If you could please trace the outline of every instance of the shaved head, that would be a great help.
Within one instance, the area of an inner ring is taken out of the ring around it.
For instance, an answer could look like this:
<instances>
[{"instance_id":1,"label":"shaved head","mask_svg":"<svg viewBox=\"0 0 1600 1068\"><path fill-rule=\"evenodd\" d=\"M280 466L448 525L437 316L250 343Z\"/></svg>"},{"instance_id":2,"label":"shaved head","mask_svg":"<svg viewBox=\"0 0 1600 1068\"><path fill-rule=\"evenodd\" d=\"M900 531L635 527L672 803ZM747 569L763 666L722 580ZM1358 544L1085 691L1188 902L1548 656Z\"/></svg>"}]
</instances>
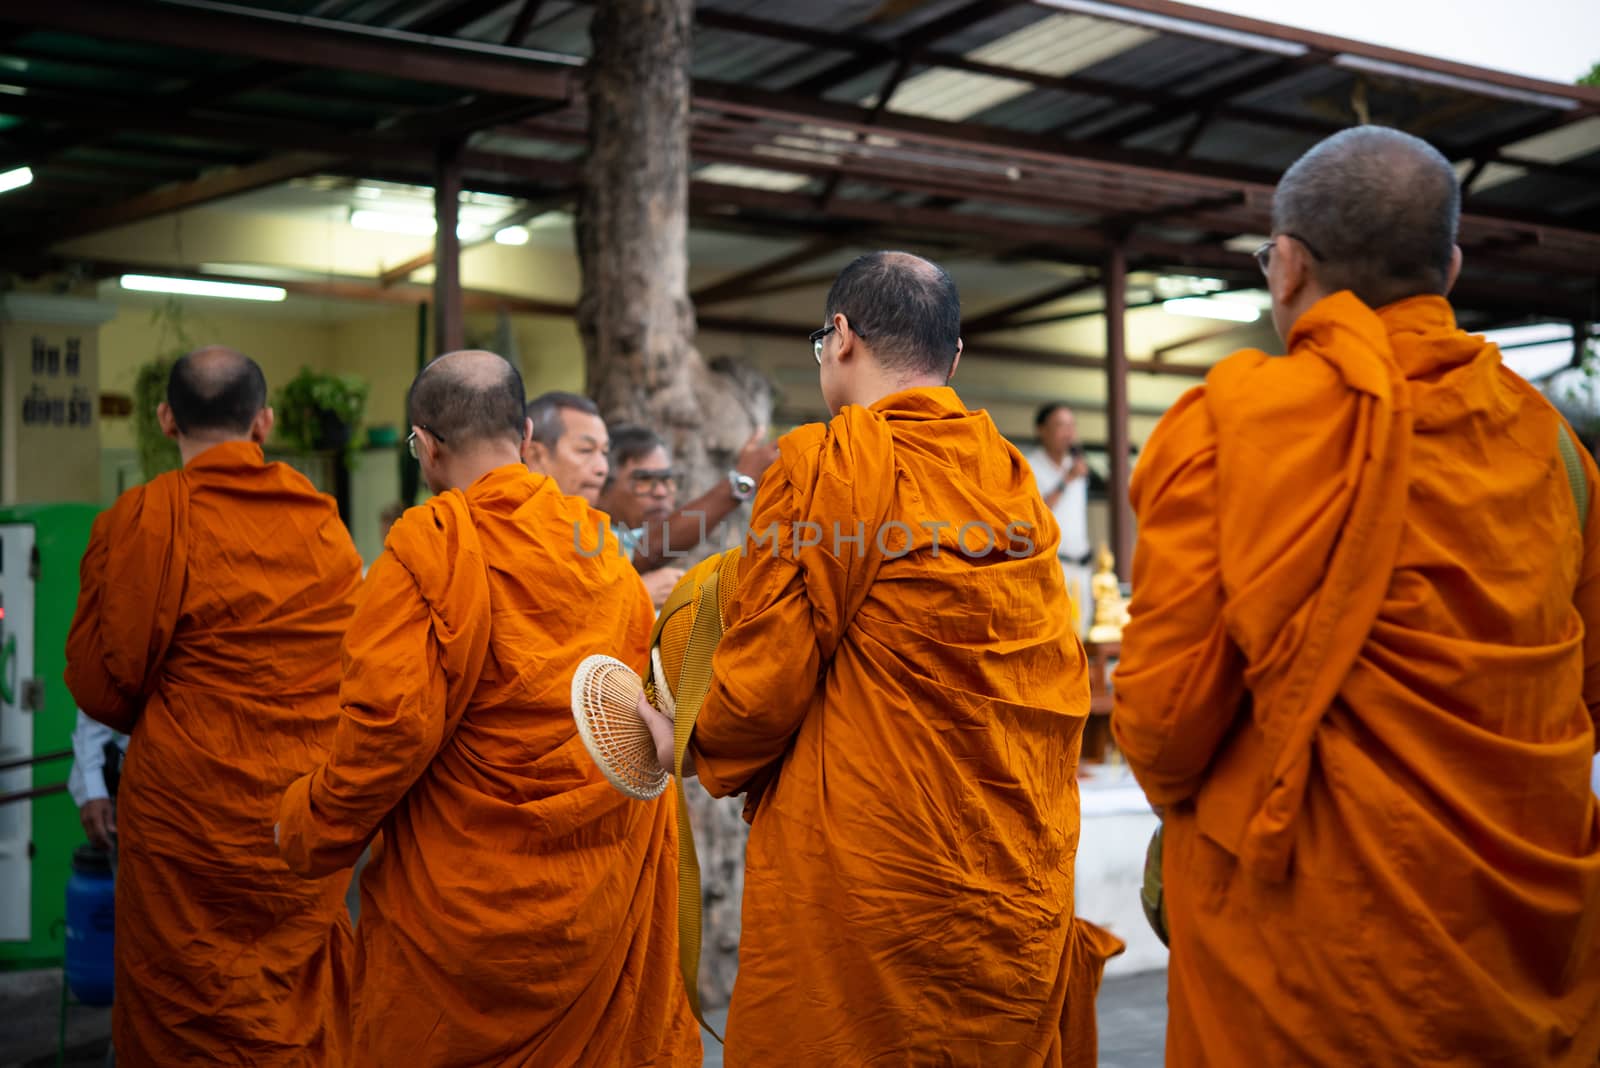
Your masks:
<instances>
[{"instance_id":1,"label":"shaved head","mask_svg":"<svg viewBox=\"0 0 1600 1068\"><path fill-rule=\"evenodd\" d=\"M1312 257L1312 273L1330 292L1348 289L1372 308L1421 294L1443 294L1448 290L1460 208L1460 187L1450 162L1427 142L1398 130L1368 125L1343 130L1314 146L1283 175L1273 200L1273 233L1288 235L1304 244Z\"/></svg>"},{"instance_id":2,"label":"shaved head","mask_svg":"<svg viewBox=\"0 0 1600 1068\"><path fill-rule=\"evenodd\" d=\"M500 355L480 350L463 350L442 355L425 366L415 379L408 394L407 409L411 425L425 427L448 448L501 439L520 445L524 435L523 382L517 369Z\"/></svg>"},{"instance_id":3,"label":"shaved head","mask_svg":"<svg viewBox=\"0 0 1600 1068\"><path fill-rule=\"evenodd\" d=\"M920 375L948 376L956 357L960 336L960 303L956 285L943 268L928 260L905 252L881 251L858 257L841 271L830 290L825 307L825 321L831 321L836 312L845 315L853 331L869 346L874 357L887 367Z\"/></svg>"},{"instance_id":4,"label":"shaved head","mask_svg":"<svg viewBox=\"0 0 1600 1068\"><path fill-rule=\"evenodd\" d=\"M167 402L178 430L187 436L211 430L243 435L249 433L254 419L267 405L267 387L261 368L248 357L232 349L220 346L207 346L183 355L172 367L167 386Z\"/></svg>"}]
</instances>

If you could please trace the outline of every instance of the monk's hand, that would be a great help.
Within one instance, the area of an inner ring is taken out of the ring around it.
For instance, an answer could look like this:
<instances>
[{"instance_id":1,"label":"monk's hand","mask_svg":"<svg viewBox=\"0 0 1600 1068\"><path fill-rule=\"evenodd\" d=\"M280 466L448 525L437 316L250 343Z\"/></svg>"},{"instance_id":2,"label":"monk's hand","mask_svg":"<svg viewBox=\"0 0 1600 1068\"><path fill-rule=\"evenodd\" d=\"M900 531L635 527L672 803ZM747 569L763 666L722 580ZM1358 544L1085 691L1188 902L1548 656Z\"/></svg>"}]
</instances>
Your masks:
<instances>
[{"instance_id":1,"label":"monk's hand","mask_svg":"<svg viewBox=\"0 0 1600 1068\"><path fill-rule=\"evenodd\" d=\"M115 831L114 813L111 802L107 799L95 799L86 802L80 810L80 819L87 836L92 844L101 849L110 849Z\"/></svg>"},{"instance_id":2,"label":"monk's hand","mask_svg":"<svg viewBox=\"0 0 1600 1068\"><path fill-rule=\"evenodd\" d=\"M764 473L778 457L779 451L777 444L766 439L767 427L758 427L754 435L742 446L735 465L737 471L759 481Z\"/></svg>"},{"instance_id":3,"label":"monk's hand","mask_svg":"<svg viewBox=\"0 0 1600 1068\"><path fill-rule=\"evenodd\" d=\"M655 745L659 764L670 772L673 768L675 749L675 741L673 720L653 706L646 695L641 694L638 703L638 710L641 718L645 723ZM684 777L692 776L692 762L690 752L686 751L685 758Z\"/></svg>"},{"instance_id":4,"label":"monk's hand","mask_svg":"<svg viewBox=\"0 0 1600 1068\"><path fill-rule=\"evenodd\" d=\"M642 578L653 605L658 609L662 607L685 572L680 568L663 567L645 573Z\"/></svg>"}]
</instances>

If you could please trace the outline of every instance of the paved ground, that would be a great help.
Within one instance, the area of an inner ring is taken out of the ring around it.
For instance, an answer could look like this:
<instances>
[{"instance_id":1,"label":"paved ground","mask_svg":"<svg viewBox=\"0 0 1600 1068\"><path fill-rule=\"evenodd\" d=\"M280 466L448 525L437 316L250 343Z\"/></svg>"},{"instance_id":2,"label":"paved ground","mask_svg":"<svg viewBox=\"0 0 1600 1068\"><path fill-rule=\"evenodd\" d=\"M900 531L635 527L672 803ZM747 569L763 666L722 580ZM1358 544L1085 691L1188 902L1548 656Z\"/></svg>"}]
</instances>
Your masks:
<instances>
[{"instance_id":1,"label":"paved ground","mask_svg":"<svg viewBox=\"0 0 1600 1068\"><path fill-rule=\"evenodd\" d=\"M1159 971L1105 981L1098 1002L1101 1068L1161 1068L1166 1011L1166 972ZM55 1064L61 972L0 973L0 1068L47 1068ZM68 1055L64 1063L67 1068L102 1068L109 1029L109 1009L96 1009L74 1005L69 1008ZM706 1068L723 1068L722 1048L713 1038L705 1035ZM722 1031L726 1018L725 1010L709 1014L712 1025Z\"/></svg>"}]
</instances>

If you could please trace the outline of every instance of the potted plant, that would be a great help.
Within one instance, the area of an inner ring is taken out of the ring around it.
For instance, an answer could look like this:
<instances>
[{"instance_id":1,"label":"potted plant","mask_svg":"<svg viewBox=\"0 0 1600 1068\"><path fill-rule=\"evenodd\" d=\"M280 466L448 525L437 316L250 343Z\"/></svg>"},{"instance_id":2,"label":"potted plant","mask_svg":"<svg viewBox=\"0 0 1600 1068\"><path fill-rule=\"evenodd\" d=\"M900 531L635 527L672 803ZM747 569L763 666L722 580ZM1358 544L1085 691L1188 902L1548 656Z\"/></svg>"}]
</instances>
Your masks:
<instances>
[{"instance_id":1,"label":"potted plant","mask_svg":"<svg viewBox=\"0 0 1600 1068\"><path fill-rule=\"evenodd\" d=\"M143 476L148 481L167 471L179 469L183 464L177 443L163 433L157 414L158 406L165 401L170 371L177 360L193 347L186 331L182 305L176 298L170 298L152 312L151 322L157 329L161 353L141 366L136 373L133 389L133 411L135 443Z\"/></svg>"},{"instance_id":2,"label":"potted plant","mask_svg":"<svg viewBox=\"0 0 1600 1068\"><path fill-rule=\"evenodd\" d=\"M158 406L165 401L168 378L179 353L158 357L144 364L137 371L133 391L134 436L142 474L148 482L166 471L175 470L182 466L181 456L176 442L164 434L157 415Z\"/></svg>"},{"instance_id":3,"label":"potted plant","mask_svg":"<svg viewBox=\"0 0 1600 1068\"><path fill-rule=\"evenodd\" d=\"M370 387L360 376L327 374L303 367L298 375L278 390L273 398L279 436L293 448L306 452L326 450L343 452L348 460L355 447Z\"/></svg>"}]
</instances>

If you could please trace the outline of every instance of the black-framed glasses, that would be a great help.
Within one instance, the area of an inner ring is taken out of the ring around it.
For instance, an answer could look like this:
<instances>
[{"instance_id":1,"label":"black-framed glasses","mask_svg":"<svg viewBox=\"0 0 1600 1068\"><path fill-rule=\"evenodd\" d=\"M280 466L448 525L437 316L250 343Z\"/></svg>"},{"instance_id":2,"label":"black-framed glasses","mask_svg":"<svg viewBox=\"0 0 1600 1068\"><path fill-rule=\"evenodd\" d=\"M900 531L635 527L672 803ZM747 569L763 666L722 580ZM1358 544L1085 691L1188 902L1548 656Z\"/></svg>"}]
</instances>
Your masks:
<instances>
[{"instance_id":1,"label":"black-framed glasses","mask_svg":"<svg viewBox=\"0 0 1600 1068\"><path fill-rule=\"evenodd\" d=\"M816 361L820 366L824 340L829 334L836 331L837 327L831 324L809 334L809 339L812 344ZM852 326L852 332L862 340L866 340L866 335Z\"/></svg>"},{"instance_id":2,"label":"black-framed glasses","mask_svg":"<svg viewBox=\"0 0 1600 1068\"><path fill-rule=\"evenodd\" d=\"M1275 238L1270 238L1255 250L1253 255L1263 275L1268 273L1273 249L1275 242ZM1314 260L1322 262L1324 258L1311 243L1299 235L1292 232L1284 231L1282 235L1298 242L1304 247Z\"/></svg>"},{"instance_id":3,"label":"black-framed glasses","mask_svg":"<svg viewBox=\"0 0 1600 1068\"><path fill-rule=\"evenodd\" d=\"M418 429L428 432L440 444L445 444L445 439L426 424L419 424L413 427L407 438L407 445L410 456L414 459L418 459L417 434Z\"/></svg>"},{"instance_id":4,"label":"black-framed glasses","mask_svg":"<svg viewBox=\"0 0 1600 1068\"><path fill-rule=\"evenodd\" d=\"M680 482L680 474L674 468L655 470L634 470L628 474L632 490L637 495L642 495L650 492L659 487L669 492L675 492Z\"/></svg>"}]
</instances>

